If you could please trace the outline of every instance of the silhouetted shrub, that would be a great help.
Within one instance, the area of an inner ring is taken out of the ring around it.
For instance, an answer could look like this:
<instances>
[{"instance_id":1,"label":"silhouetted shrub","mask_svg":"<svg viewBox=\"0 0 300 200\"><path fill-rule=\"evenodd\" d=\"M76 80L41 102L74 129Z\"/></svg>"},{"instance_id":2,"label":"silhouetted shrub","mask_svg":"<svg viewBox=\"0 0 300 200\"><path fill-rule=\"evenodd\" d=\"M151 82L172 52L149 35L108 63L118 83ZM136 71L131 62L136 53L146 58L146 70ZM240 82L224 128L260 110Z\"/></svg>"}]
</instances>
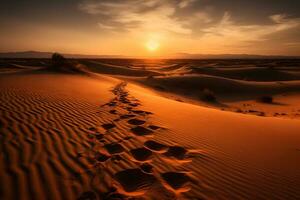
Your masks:
<instances>
[{"instance_id":1,"label":"silhouetted shrub","mask_svg":"<svg viewBox=\"0 0 300 200\"><path fill-rule=\"evenodd\" d=\"M201 98L203 101L212 102L216 102L217 99L216 98L215 94L210 90L206 88L207 89L204 89L202 93Z\"/></svg>"},{"instance_id":2,"label":"silhouetted shrub","mask_svg":"<svg viewBox=\"0 0 300 200\"><path fill-rule=\"evenodd\" d=\"M267 103L273 103L273 97L271 96L263 96L258 99L260 102Z\"/></svg>"},{"instance_id":3,"label":"silhouetted shrub","mask_svg":"<svg viewBox=\"0 0 300 200\"><path fill-rule=\"evenodd\" d=\"M65 57L58 53L54 53L52 56L52 62L51 69L57 71L72 73L83 73L87 72L87 71L84 65L80 64L77 62L73 60L74 61L71 61L65 58Z\"/></svg>"},{"instance_id":4,"label":"silhouetted shrub","mask_svg":"<svg viewBox=\"0 0 300 200\"><path fill-rule=\"evenodd\" d=\"M62 55L58 53L54 53L52 56L52 63L53 67L58 68L59 68L67 64L67 59L62 56Z\"/></svg>"}]
</instances>

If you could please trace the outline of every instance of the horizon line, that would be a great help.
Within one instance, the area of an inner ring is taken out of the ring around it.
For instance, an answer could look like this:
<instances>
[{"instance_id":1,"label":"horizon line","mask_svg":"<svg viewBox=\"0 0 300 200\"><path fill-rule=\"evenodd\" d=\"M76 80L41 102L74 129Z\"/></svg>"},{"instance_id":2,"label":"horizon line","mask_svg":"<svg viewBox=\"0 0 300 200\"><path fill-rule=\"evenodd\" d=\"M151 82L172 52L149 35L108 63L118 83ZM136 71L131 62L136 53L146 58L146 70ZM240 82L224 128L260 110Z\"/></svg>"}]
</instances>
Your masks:
<instances>
[{"instance_id":1,"label":"horizon line","mask_svg":"<svg viewBox=\"0 0 300 200\"><path fill-rule=\"evenodd\" d=\"M219 57L220 60L222 56L227 57L231 57L229 56L236 57L237 60L239 56L242 57L259 57L263 58L264 57L269 58L267 57L274 58L300 58L300 55L290 55L262 54L258 54L236 53L232 53L212 54L194 53L190 53L180 52L168 55L160 56L156 55L142 56L133 56L117 54L96 54L74 53L70 53L55 51L44 51L33 50L29 50L25 51L0 51L0 54L23 54L29 53L44 54L49 54L58 53L63 55L69 58L77 58L71 56L77 56L81 58L91 58L89 59L100 57L104 59L106 58L125 59L207 59L204 57ZM51 58L46 56L43 58ZM37 58L35 57L30 57L32 58ZM225 59L227 58L222 58Z\"/></svg>"}]
</instances>

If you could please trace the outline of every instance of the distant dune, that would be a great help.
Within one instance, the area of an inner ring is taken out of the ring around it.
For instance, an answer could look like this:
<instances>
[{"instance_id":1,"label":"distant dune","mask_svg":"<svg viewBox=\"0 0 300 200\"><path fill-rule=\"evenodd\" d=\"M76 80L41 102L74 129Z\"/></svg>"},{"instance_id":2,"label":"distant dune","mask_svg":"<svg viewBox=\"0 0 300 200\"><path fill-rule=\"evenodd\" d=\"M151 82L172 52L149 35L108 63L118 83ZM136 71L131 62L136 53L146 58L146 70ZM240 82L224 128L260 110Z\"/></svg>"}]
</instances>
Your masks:
<instances>
[{"instance_id":1,"label":"distant dune","mask_svg":"<svg viewBox=\"0 0 300 200\"><path fill-rule=\"evenodd\" d=\"M270 55L260 55L238 54L196 54L180 53L176 53L178 54L166 55L165 58L171 59L300 59L300 56L292 56ZM54 52L29 51L21 51L19 52L0 52L0 58L50 58L51 56ZM93 59L102 58L135 58L131 56L117 55L98 55L78 54L62 53L65 57L70 58L95 58ZM145 57L135 57L138 58L142 59ZM156 57L159 58L164 58L164 57Z\"/></svg>"},{"instance_id":2,"label":"distant dune","mask_svg":"<svg viewBox=\"0 0 300 200\"><path fill-rule=\"evenodd\" d=\"M22 52L4 52L0 53L0 58L49 58L47 59L51 58L51 57L54 52L48 52L30 51L24 51ZM92 55L74 54L70 54L66 53L65 55L63 52L63 55L67 58L124 58L124 56L120 55Z\"/></svg>"},{"instance_id":3,"label":"distant dune","mask_svg":"<svg viewBox=\"0 0 300 200\"><path fill-rule=\"evenodd\" d=\"M283 59L287 58L289 59L293 58L298 59L300 58L300 56L291 56L273 55L260 55L242 54L196 54L182 53L178 53L171 56L169 56L174 58L189 59Z\"/></svg>"},{"instance_id":4,"label":"distant dune","mask_svg":"<svg viewBox=\"0 0 300 200\"><path fill-rule=\"evenodd\" d=\"M270 66L268 67L258 67L236 68L194 68L192 69L192 73L212 75L218 76L235 79L241 80L254 81L285 81L296 80L300 80L300 74L293 72L285 71L281 70L277 70L276 67Z\"/></svg>"},{"instance_id":5,"label":"distant dune","mask_svg":"<svg viewBox=\"0 0 300 200\"><path fill-rule=\"evenodd\" d=\"M286 82L277 83L275 82L270 83L256 82L251 82L236 80L229 79L215 76L205 75L187 75L185 76L159 77L152 79L148 79L146 78L140 81L155 88L159 90L173 92L177 93L178 92L183 95L190 95L195 98L200 97L201 92L205 89L209 89L215 92L221 99L229 101L232 100L252 99L261 95L268 94L270 95L275 94L287 92L293 92L300 91L300 81Z\"/></svg>"},{"instance_id":6,"label":"distant dune","mask_svg":"<svg viewBox=\"0 0 300 200\"><path fill-rule=\"evenodd\" d=\"M133 76L148 76L153 75L151 76L160 75L162 74L156 72L140 69L133 69L129 67L127 67L110 64L105 63L97 61L81 61L81 63L82 63L89 67L90 70L97 73L108 74L114 75Z\"/></svg>"}]
</instances>

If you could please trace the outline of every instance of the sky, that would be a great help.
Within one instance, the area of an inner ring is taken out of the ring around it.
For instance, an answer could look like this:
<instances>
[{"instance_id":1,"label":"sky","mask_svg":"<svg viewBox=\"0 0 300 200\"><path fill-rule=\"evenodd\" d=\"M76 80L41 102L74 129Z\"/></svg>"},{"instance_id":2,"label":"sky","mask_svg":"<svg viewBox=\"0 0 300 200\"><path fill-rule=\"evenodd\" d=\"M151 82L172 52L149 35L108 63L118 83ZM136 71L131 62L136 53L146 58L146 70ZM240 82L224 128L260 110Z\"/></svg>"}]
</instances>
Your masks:
<instances>
[{"instance_id":1,"label":"sky","mask_svg":"<svg viewBox=\"0 0 300 200\"><path fill-rule=\"evenodd\" d=\"M164 56L175 55L179 53L198 54L249 54L272 55L300 55L300 0L294 0L187 0L53 0L49 1L35 0L0 0L0 52L15 51L25 51L30 50L68 53L102 55L145 56Z\"/></svg>"}]
</instances>

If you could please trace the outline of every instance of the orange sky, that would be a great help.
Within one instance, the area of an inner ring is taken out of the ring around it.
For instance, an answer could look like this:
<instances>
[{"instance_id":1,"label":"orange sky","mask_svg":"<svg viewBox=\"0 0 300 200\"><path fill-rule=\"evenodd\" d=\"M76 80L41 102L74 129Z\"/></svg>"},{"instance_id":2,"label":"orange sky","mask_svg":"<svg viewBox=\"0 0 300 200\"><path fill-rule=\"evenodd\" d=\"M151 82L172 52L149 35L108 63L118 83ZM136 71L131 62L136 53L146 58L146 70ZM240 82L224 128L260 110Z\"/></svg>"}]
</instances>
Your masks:
<instances>
[{"instance_id":1,"label":"orange sky","mask_svg":"<svg viewBox=\"0 0 300 200\"><path fill-rule=\"evenodd\" d=\"M70 53L135 56L168 56L178 53L201 54L250 54L279 55L299 55L300 49L300 42L299 31L300 19L296 11L300 4L293 1L272 1L273 5L267 1L263 4L255 0L253 4L246 1L239 1L238 5L216 1L183 0L179 1L137 0L110 1L106 0L93 0L59 1L55 0L51 3L42 4L37 1L29 0L32 4L27 4L18 2L4 3L0 23L1 27L6 27L0 30L1 36L0 40L1 44L0 51L24 51L28 50L49 51L54 51ZM240 11L241 5L246 10ZM265 10L260 11L257 7Z\"/></svg>"}]
</instances>

